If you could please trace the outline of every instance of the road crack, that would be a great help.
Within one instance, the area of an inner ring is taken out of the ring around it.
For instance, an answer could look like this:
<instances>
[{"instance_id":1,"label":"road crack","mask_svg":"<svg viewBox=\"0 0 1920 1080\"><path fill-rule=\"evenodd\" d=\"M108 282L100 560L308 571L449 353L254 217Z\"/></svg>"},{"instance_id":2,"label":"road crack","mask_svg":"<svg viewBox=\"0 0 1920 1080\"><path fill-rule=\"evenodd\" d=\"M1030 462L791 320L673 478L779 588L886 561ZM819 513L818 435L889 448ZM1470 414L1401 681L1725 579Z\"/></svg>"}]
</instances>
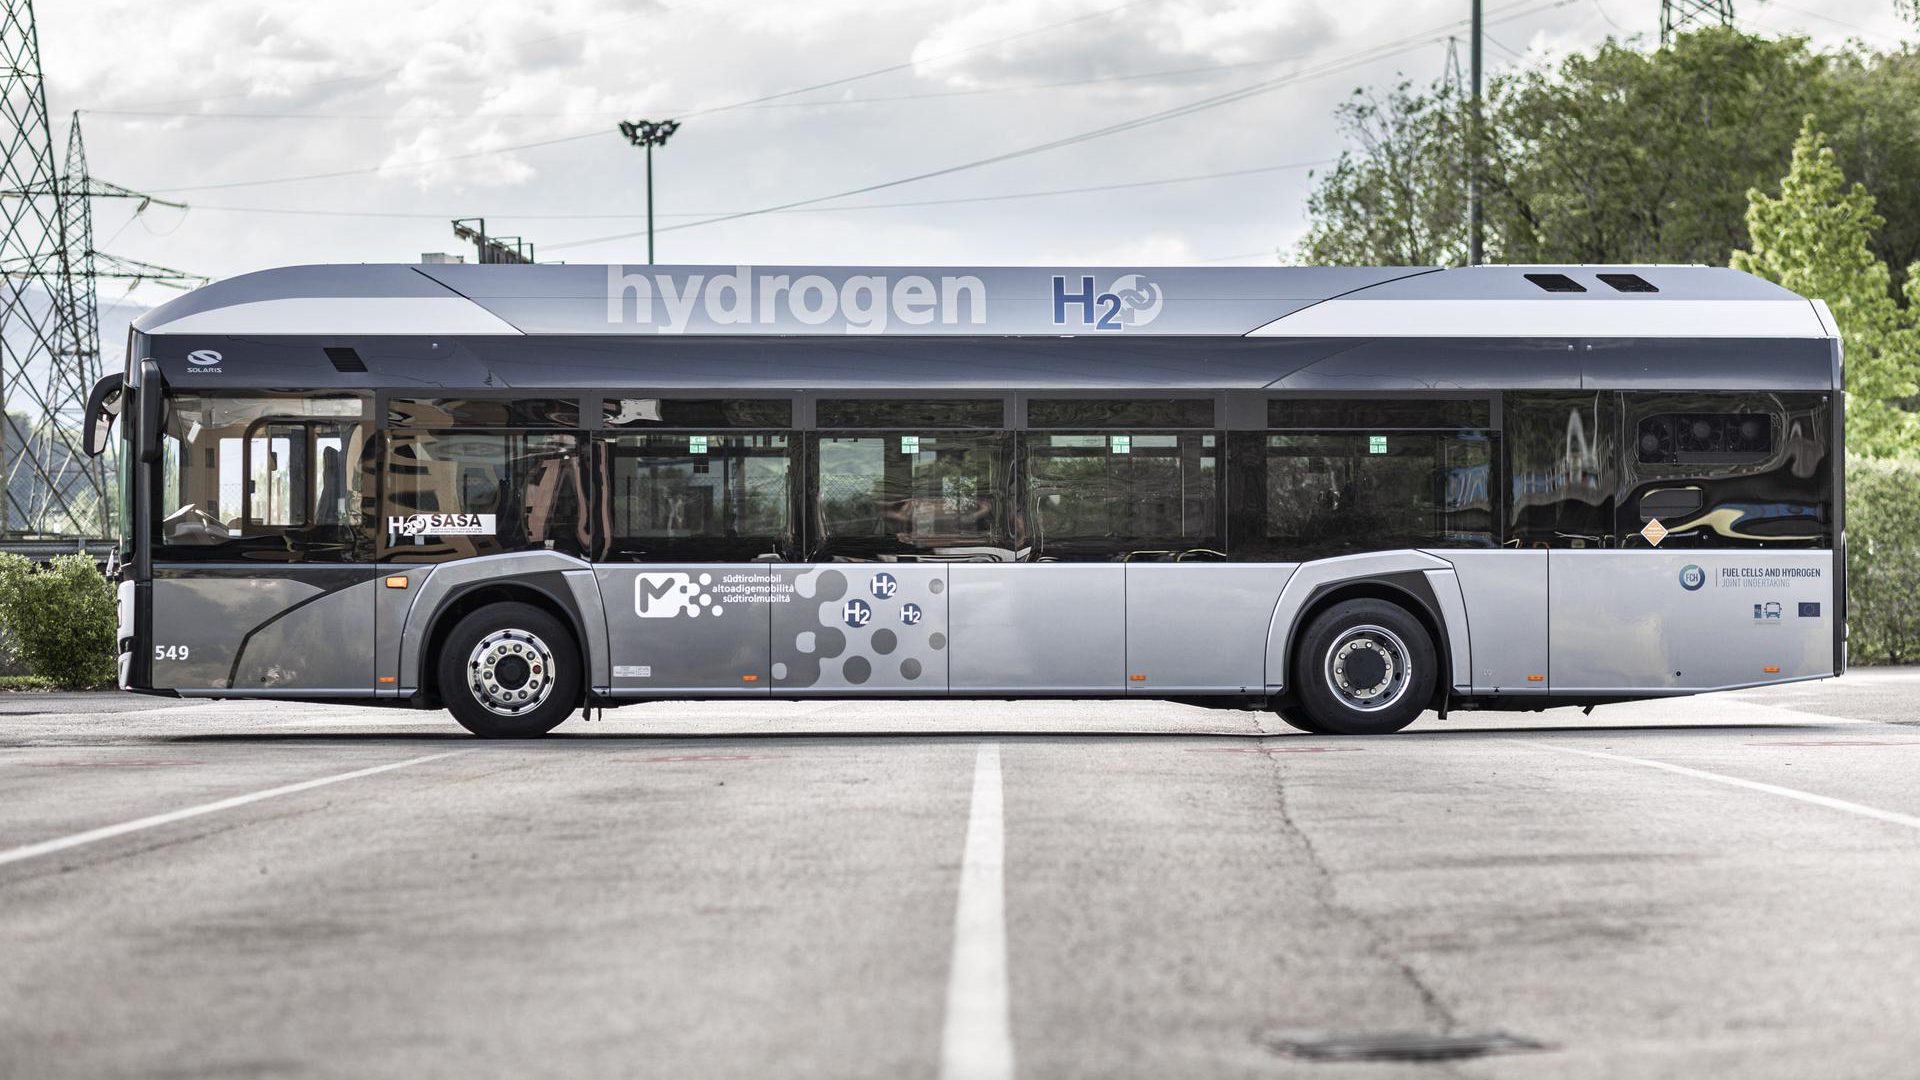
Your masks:
<instances>
[{"instance_id":1,"label":"road crack","mask_svg":"<svg viewBox=\"0 0 1920 1080\"><path fill-rule=\"evenodd\" d=\"M1314 899L1329 914L1359 927L1366 941L1367 953L1394 970L1415 993L1430 1023L1437 1024L1440 1034L1454 1034L1461 1028L1458 1019L1434 988L1396 948L1392 936L1367 913L1341 900L1334 876L1314 840L1295 818L1288 791L1286 769L1278 754L1265 754L1274 777L1273 790L1280 820L1285 828L1300 844L1312 874Z\"/></svg>"}]
</instances>

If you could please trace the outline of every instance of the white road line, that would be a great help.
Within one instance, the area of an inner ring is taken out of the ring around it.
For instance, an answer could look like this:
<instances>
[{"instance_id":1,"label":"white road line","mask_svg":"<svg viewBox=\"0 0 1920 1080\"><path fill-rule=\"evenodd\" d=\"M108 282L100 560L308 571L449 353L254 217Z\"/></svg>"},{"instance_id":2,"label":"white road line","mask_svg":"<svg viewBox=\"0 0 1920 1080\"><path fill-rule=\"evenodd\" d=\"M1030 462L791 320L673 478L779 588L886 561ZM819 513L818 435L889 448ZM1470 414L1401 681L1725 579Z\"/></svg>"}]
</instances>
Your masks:
<instances>
[{"instance_id":1,"label":"white road line","mask_svg":"<svg viewBox=\"0 0 1920 1080\"><path fill-rule=\"evenodd\" d=\"M1920 817L1885 810L1848 801L1776 785L1744 779L1649 759L1523 740L1515 740L1523 745L1577 755L1626 763L1667 771L1676 774L1766 793L1915 829L1920 829Z\"/></svg>"},{"instance_id":2,"label":"white road line","mask_svg":"<svg viewBox=\"0 0 1920 1080\"><path fill-rule=\"evenodd\" d=\"M960 879L942 1047L941 1074L942 1080L1011 1080L1015 1071L1010 1028L1008 965L1005 918L1003 800L999 744L983 742L977 751L970 813Z\"/></svg>"},{"instance_id":3,"label":"white road line","mask_svg":"<svg viewBox=\"0 0 1920 1080\"><path fill-rule=\"evenodd\" d=\"M27 860L208 814L235 808L268 799L442 759L466 752L462 750L426 756L296 783L73 834L0 852L0 866Z\"/></svg>"}]
</instances>

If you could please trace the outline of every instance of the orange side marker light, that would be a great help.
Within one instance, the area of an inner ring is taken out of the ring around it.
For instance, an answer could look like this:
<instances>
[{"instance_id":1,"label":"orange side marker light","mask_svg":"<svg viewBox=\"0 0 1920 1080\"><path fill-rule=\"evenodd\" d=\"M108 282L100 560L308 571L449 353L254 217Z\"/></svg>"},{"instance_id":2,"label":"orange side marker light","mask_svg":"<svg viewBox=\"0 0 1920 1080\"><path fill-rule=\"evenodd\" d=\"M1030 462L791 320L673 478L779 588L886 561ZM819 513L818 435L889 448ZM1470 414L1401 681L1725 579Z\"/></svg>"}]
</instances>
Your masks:
<instances>
[{"instance_id":1,"label":"orange side marker light","mask_svg":"<svg viewBox=\"0 0 1920 1080\"><path fill-rule=\"evenodd\" d=\"M397 682L397 676L378 676L378 682L382 684L393 684Z\"/></svg>"},{"instance_id":2,"label":"orange side marker light","mask_svg":"<svg viewBox=\"0 0 1920 1080\"><path fill-rule=\"evenodd\" d=\"M1526 677L1529 682L1541 682L1545 681L1545 676L1541 674L1531 674Z\"/></svg>"},{"instance_id":3,"label":"orange side marker light","mask_svg":"<svg viewBox=\"0 0 1920 1080\"><path fill-rule=\"evenodd\" d=\"M1780 673L1781 669L1778 665L1768 665L1763 667L1763 672L1769 674L1776 674Z\"/></svg>"},{"instance_id":4,"label":"orange side marker light","mask_svg":"<svg viewBox=\"0 0 1920 1080\"><path fill-rule=\"evenodd\" d=\"M741 676L742 682L757 682L760 677L756 674L745 674Z\"/></svg>"},{"instance_id":5,"label":"orange side marker light","mask_svg":"<svg viewBox=\"0 0 1920 1080\"><path fill-rule=\"evenodd\" d=\"M1141 681L1146 681L1147 677L1145 674L1133 674L1129 676L1130 681L1138 682Z\"/></svg>"},{"instance_id":6,"label":"orange side marker light","mask_svg":"<svg viewBox=\"0 0 1920 1080\"><path fill-rule=\"evenodd\" d=\"M409 587L409 579L405 576L391 576L386 578L384 583L386 588L393 589L405 589Z\"/></svg>"}]
</instances>

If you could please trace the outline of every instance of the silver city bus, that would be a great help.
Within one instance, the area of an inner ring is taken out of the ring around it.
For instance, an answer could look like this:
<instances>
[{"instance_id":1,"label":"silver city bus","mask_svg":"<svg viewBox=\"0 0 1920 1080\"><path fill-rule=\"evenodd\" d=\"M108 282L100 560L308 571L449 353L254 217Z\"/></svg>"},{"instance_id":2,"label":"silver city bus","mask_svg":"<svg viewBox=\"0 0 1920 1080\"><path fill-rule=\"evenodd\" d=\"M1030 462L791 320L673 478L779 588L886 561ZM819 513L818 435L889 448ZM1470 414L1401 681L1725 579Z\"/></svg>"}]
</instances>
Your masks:
<instances>
[{"instance_id":1,"label":"silver city bus","mask_svg":"<svg viewBox=\"0 0 1920 1080\"><path fill-rule=\"evenodd\" d=\"M1825 306L1741 273L1710 267L1110 269L871 267L371 265L293 267L227 279L156 308L134 324L125 372L101 383L88 417L95 446L120 438L127 533L118 552L120 686L140 693L441 706L481 736L540 735L577 709L667 698L1146 697L1273 710L1309 732L1394 732L1428 709L1540 709L1834 676L1846 668L1840 343Z\"/></svg>"}]
</instances>

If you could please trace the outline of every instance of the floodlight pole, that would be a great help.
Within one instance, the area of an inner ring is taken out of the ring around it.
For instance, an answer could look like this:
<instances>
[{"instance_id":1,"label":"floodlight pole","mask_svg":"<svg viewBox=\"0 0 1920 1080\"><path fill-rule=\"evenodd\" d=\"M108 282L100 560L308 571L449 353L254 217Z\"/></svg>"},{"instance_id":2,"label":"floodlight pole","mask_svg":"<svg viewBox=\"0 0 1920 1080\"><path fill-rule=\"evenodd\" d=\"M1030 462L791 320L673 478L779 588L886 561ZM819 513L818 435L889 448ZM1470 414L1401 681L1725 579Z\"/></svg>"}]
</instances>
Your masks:
<instances>
[{"instance_id":1,"label":"floodlight pole","mask_svg":"<svg viewBox=\"0 0 1920 1080\"><path fill-rule=\"evenodd\" d=\"M647 212L648 264L653 265L655 256L653 196L652 189L652 150L655 145L664 145L667 140L680 126L679 121L670 119L656 122L645 120L619 122L618 129L631 145L643 148L645 152L646 200Z\"/></svg>"},{"instance_id":2,"label":"floodlight pole","mask_svg":"<svg viewBox=\"0 0 1920 1080\"><path fill-rule=\"evenodd\" d=\"M1482 55L1483 21L1481 0L1471 0L1471 91L1468 134L1468 219L1469 242L1468 265L1479 265L1483 262L1482 149Z\"/></svg>"}]
</instances>

